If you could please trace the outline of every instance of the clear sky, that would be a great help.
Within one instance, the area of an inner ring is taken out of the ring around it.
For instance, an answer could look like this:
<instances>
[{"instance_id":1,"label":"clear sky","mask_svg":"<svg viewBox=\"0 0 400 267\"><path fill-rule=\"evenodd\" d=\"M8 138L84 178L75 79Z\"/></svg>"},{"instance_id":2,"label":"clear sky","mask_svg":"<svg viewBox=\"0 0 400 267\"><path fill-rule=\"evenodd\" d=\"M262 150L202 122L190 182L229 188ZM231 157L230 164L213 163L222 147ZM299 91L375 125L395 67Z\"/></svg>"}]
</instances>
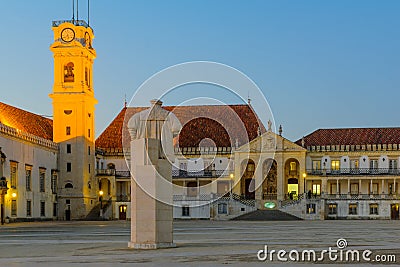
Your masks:
<instances>
[{"instance_id":1,"label":"clear sky","mask_svg":"<svg viewBox=\"0 0 400 267\"><path fill-rule=\"evenodd\" d=\"M96 35L93 45L97 52L94 70L94 83L96 97L99 101L96 114L97 136L107 126L123 106L125 93L129 101L138 86L156 72L175 64L196 60L216 61L229 65L245 73L261 88L271 107L277 125L282 124L285 137L295 140L319 128L400 126L399 111L400 87L400 1L339 0L331 1L322 1L214 0L183 1L173 0L146 1L120 0L111 1L91 0L90 23ZM0 31L0 82L1 101L39 114L52 115L51 99L47 96L52 91L53 75L53 60L49 47L52 41L51 20L72 19L72 0L8 1L0 0L0 13L2 24ZM224 98L224 93L209 86L203 90L200 84L186 87L186 97L214 93ZM80 18L86 19L86 0L80 0ZM165 104L170 105L178 104L181 99L171 97ZM238 101L226 96L227 103Z\"/></svg>"}]
</instances>

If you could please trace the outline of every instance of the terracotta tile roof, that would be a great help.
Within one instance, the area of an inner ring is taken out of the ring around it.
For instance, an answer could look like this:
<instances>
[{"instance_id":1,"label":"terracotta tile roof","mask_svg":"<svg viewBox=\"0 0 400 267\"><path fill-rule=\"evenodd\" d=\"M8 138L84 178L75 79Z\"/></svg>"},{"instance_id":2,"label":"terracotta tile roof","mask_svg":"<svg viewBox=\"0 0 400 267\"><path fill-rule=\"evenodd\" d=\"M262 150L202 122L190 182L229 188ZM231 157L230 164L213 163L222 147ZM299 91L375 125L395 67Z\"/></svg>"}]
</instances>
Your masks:
<instances>
[{"instance_id":1,"label":"terracotta tile roof","mask_svg":"<svg viewBox=\"0 0 400 267\"><path fill-rule=\"evenodd\" d=\"M217 147L228 147L235 146L236 140L241 145L252 140L258 136L259 126L261 133L265 133L265 128L249 105L203 105L201 106L164 106L163 108L174 113L180 121L183 127L177 139L174 143L180 147L189 147L208 146L213 143L209 139L213 141ZM128 121L130 117L137 113L149 107L124 107L121 111L111 123L96 140L96 147L106 150L113 149L122 149L122 138L124 135L124 143L129 141L129 135L126 127L123 123Z\"/></svg>"},{"instance_id":2,"label":"terracotta tile roof","mask_svg":"<svg viewBox=\"0 0 400 267\"><path fill-rule=\"evenodd\" d=\"M346 128L342 129L319 129L308 135L304 139L305 143L305 147L310 146L342 145L351 145L384 144L400 144L400 128ZM297 144L301 146L302 140L301 138L300 140L296 141Z\"/></svg>"},{"instance_id":3,"label":"terracotta tile roof","mask_svg":"<svg viewBox=\"0 0 400 267\"><path fill-rule=\"evenodd\" d=\"M39 137L47 139L53 141L53 122L52 120L36 114L14 107L0 102L0 122L5 125L9 126Z\"/></svg>"}]
</instances>

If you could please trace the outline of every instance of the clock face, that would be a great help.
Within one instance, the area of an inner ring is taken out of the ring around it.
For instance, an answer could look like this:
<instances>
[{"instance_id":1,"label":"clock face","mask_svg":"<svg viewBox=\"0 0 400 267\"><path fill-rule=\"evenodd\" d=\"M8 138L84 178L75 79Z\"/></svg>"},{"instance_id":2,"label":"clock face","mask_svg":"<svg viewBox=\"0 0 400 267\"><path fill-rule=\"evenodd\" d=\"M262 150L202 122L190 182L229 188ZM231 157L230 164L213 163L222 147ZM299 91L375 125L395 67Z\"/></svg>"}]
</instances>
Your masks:
<instances>
[{"instance_id":1,"label":"clock face","mask_svg":"<svg viewBox=\"0 0 400 267\"><path fill-rule=\"evenodd\" d=\"M70 41L74 40L75 36L75 32L70 28L66 28L62 30L61 35L61 39L65 42L72 42Z\"/></svg>"}]
</instances>

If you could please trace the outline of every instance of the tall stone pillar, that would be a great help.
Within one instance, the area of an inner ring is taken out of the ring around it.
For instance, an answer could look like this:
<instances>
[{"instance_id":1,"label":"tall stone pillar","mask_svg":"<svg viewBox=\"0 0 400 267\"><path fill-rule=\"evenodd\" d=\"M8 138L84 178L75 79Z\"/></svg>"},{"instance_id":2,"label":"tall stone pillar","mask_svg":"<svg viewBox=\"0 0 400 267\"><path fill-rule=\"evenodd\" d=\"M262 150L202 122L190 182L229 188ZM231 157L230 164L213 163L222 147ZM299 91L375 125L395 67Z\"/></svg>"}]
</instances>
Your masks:
<instances>
[{"instance_id":1,"label":"tall stone pillar","mask_svg":"<svg viewBox=\"0 0 400 267\"><path fill-rule=\"evenodd\" d=\"M128 245L132 249L156 249L161 248L174 247L173 238L173 216L172 167L173 155L171 155L172 147L172 137L180 132L181 126L178 119L171 113L161 108L161 101L152 101L151 108L134 115L129 121L128 126L131 136L131 240Z\"/></svg>"}]
</instances>

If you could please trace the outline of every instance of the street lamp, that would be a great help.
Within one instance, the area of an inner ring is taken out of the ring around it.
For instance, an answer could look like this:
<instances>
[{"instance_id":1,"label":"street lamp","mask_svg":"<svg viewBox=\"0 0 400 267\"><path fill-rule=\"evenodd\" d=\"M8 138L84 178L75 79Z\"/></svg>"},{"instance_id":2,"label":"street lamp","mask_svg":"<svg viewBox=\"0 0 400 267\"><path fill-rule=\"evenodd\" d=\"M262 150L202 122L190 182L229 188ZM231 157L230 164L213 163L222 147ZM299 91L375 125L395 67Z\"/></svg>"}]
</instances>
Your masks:
<instances>
[{"instance_id":1,"label":"street lamp","mask_svg":"<svg viewBox=\"0 0 400 267\"><path fill-rule=\"evenodd\" d=\"M100 217L104 216L103 215L102 198L104 193L101 189L99 192L100 198L99 197L100 203Z\"/></svg>"},{"instance_id":2,"label":"street lamp","mask_svg":"<svg viewBox=\"0 0 400 267\"><path fill-rule=\"evenodd\" d=\"M1 205L0 209L1 217L1 225L5 224L4 223L4 197L7 192L9 188L7 186L7 181L5 177L1 177L3 178L0 178L0 193Z\"/></svg>"},{"instance_id":3,"label":"street lamp","mask_svg":"<svg viewBox=\"0 0 400 267\"><path fill-rule=\"evenodd\" d=\"M307 174L305 173L303 173L303 188L304 194L308 193L306 191L306 180L305 180L307 176Z\"/></svg>"}]
</instances>

